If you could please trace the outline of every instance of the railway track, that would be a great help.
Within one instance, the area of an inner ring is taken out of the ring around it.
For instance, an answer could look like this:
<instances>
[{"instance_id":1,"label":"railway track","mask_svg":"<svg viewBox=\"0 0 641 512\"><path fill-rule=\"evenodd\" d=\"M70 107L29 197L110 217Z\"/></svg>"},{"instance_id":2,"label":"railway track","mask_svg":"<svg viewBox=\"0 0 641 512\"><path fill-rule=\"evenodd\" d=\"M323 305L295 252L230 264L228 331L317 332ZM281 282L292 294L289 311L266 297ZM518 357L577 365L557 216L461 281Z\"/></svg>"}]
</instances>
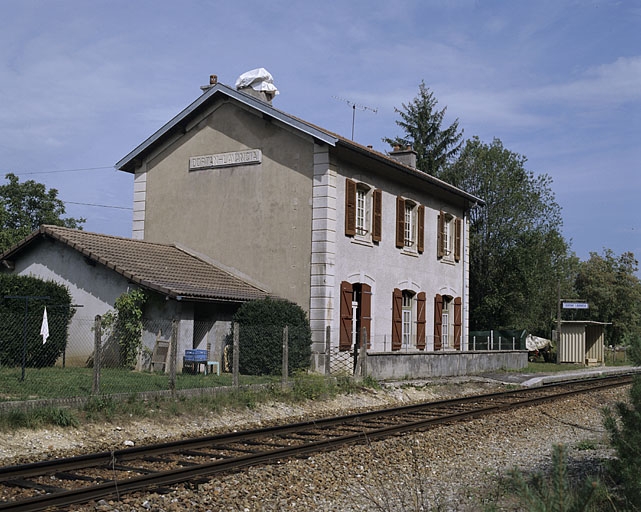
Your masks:
<instances>
[{"instance_id":1,"label":"railway track","mask_svg":"<svg viewBox=\"0 0 641 512\"><path fill-rule=\"evenodd\" d=\"M371 411L343 416L171 442L0 468L0 493L10 499L0 502L0 510L34 511L80 503L146 489L160 490L181 482L197 481L252 465L262 464L407 432L431 428L439 424L465 420L597 390L627 385L633 380L631 375L620 376L561 383L533 389L522 389Z\"/></svg>"}]
</instances>

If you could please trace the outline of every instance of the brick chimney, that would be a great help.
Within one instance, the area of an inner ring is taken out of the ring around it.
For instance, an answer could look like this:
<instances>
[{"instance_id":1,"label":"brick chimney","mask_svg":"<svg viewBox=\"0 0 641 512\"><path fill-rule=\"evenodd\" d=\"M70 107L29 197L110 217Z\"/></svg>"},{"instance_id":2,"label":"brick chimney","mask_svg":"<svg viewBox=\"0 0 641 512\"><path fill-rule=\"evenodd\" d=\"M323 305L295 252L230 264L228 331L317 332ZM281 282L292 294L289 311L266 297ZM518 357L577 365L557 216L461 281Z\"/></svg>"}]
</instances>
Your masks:
<instances>
[{"instance_id":1,"label":"brick chimney","mask_svg":"<svg viewBox=\"0 0 641 512\"><path fill-rule=\"evenodd\" d=\"M205 85L200 87L200 89L204 92L205 92L213 87L217 84L218 80L218 79L217 75L213 74L211 75L210 76L210 80L209 85Z\"/></svg>"},{"instance_id":2,"label":"brick chimney","mask_svg":"<svg viewBox=\"0 0 641 512\"><path fill-rule=\"evenodd\" d=\"M417 160L417 152L413 149L411 145L407 145L404 149L399 146L397 144L389 154L389 156L400 163L413 168L416 168Z\"/></svg>"}]
</instances>

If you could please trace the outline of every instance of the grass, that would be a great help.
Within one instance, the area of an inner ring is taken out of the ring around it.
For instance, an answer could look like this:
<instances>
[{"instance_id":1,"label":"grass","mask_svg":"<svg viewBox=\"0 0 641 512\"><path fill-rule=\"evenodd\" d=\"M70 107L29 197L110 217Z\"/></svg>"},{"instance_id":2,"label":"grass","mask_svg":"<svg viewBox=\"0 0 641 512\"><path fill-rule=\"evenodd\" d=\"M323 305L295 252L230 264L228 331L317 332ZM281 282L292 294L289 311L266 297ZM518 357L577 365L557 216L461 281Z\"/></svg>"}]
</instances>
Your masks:
<instances>
[{"instance_id":1,"label":"grass","mask_svg":"<svg viewBox=\"0 0 641 512\"><path fill-rule=\"evenodd\" d=\"M146 400L137 396L137 392L158 389L167 389L167 377L163 374L144 373L110 369L101 374L102 389L109 387L113 393L124 393L129 395L125 401L106 394L90 397L85 406L79 409L58 407L35 408L27 411L15 410L0 412L0 431L8 431L20 428L41 428L47 426L74 427L86 422L111 421L125 421L129 419L156 418L164 420L177 417L220 412L226 410L252 409L263 403L276 401L294 403L352 393L366 387L379 385L373 378L358 384L351 378L326 378L322 375L301 373L290 378L290 387L282 388L279 377L244 377L241 383L268 384L262 388L253 390L231 389L231 375L177 375L177 385L178 389L227 386L227 392L216 394L204 394L189 398L180 397L176 399L159 396ZM48 368L39 370L28 369L26 381L20 382L20 370L0 369L0 385L5 401L11 392L13 399L70 397L90 394L92 369L72 368Z\"/></svg>"},{"instance_id":2,"label":"grass","mask_svg":"<svg viewBox=\"0 0 641 512\"><path fill-rule=\"evenodd\" d=\"M21 382L21 370L17 368L0 368L0 401L82 397L91 396L93 373L91 368L70 368L52 367L39 369L27 368L25 372L25 379ZM122 369L108 369L101 370L100 383L100 394L115 394L124 393L128 394L169 389L169 376L163 373L139 372ZM176 389L187 389L226 386L231 386L232 382L231 374L212 375L196 374L179 374L176 380ZM261 384L277 382L280 377L266 376L241 376L241 384Z\"/></svg>"}]
</instances>

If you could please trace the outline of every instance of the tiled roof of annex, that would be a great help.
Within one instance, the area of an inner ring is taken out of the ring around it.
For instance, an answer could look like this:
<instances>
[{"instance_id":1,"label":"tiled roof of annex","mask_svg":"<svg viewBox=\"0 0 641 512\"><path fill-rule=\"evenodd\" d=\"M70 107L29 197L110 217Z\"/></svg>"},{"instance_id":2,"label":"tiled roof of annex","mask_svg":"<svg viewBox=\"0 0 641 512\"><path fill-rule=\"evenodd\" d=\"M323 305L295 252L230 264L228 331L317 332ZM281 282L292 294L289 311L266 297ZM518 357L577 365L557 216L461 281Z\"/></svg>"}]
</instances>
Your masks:
<instances>
[{"instance_id":1,"label":"tiled roof of annex","mask_svg":"<svg viewBox=\"0 0 641 512\"><path fill-rule=\"evenodd\" d=\"M240 302L267 297L269 293L212 263L198 257L174 245L156 243L49 225L43 225L36 231L1 255L0 260L9 259L29 246L38 238L48 237L56 240L79 252L89 260L103 265L139 285L178 300L221 301Z\"/></svg>"}]
</instances>

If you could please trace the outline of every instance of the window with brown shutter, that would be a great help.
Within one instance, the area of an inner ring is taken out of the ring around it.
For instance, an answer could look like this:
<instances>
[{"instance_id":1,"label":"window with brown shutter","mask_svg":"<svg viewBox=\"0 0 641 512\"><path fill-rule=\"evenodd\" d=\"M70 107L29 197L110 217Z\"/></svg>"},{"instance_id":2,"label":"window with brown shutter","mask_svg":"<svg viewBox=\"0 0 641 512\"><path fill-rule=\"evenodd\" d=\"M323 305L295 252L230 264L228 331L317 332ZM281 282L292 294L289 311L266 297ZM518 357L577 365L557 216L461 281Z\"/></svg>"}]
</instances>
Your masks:
<instances>
[{"instance_id":1,"label":"window with brown shutter","mask_svg":"<svg viewBox=\"0 0 641 512\"><path fill-rule=\"evenodd\" d=\"M350 350L352 343L352 310L353 288L351 283L343 281L341 282L340 299L340 318L339 341L339 350L343 351Z\"/></svg>"},{"instance_id":2,"label":"window with brown shutter","mask_svg":"<svg viewBox=\"0 0 641 512\"><path fill-rule=\"evenodd\" d=\"M380 242L382 239L382 191L379 189L375 189L373 192L373 222L372 237L372 241L376 242Z\"/></svg>"},{"instance_id":3,"label":"window with brown shutter","mask_svg":"<svg viewBox=\"0 0 641 512\"><path fill-rule=\"evenodd\" d=\"M436 294L434 301L434 350L442 350L442 325L443 303L443 298L440 294Z\"/></svg>"},{"instance_id":4,"label":"window with brown shutter","mask_svg":"<svg viewBox=\"0 0 641 512\"><path fill-rule=\"evenodd\" d=\"M456 297L454 300L454 348L459 351L461 347L462 321L462 301L461 297Z\"/></svg>"},{"instance_id":5,"label":"window with brown shutter","mask_svg":"<svg viewBox=\"0 0 641 512\"><path fill-rule=\"evenodd\" d=\"M425 210L423 205L419 205L417 213L418 214L417 225L418 234L417 235L417 249L419 253L423 253L424 249L424 212Z\"/></svg>"},{"instance_id":6,"label":"window with brown shutter","mask_svg":"<svg viewBox=\"0 0 641 512\"><path fill-rule=\"evenodd\" d=\"M397 195L396 204L396 248L403 248L405 245L405 200L401 197Z\"/></svg>"},{"instance_id":7,"label":"window with brown shutter","mask_svg":"<svg viewBox=\"0 0 641 512\"><path fill-rule=\"evenodd\" d=\"M421 292L417 294L416 302L417 310L417 321L416 344L417 349L421 350L425 350L426 344L426 296L425 292Z\"/></svg>"},{"instance_id":8,"label":"window with brown shutter","mask_svg":"<svg viewBox=\"0 0 641 512\"><path fill-rule=\"evenodd\" d=\"M346 178L345 193L345 236L354 236L356 233L356 183L352 180Z\"/></svg>"},{"instance_id":9,"label":"window with brown shutter","mask_svg":"<svg viewBox=\"0 0 641 512\"><path fill-rule=\"evenodd\" d=\"M462 229L462 218L456 218L455 223L455 260L456 262L460 261L461 257L461 251L462 247L461 243Z\"/></svg>"},{"instance_id":10,"label":"window with brown shutter","mask_svg":"<svg viewBox=\"0 0 641 512\"><path fill-rule=\"evenodd\" d=\"M395 288L393 292L392 321L392 350L397 351L401 349L402 345L402 310L403 298L401 290Z\"/></svg>"},{"instance_id":11,"label":"window with brown shutter","mask_svg":"<svg viewBox=\"0 0 641 512\"><path fill-rule=\"evenodd\" d=\"M361 332L364 331L367 333L367 348L371 349L371 302L372 298L371 287L367 284L361 284L361 301L359 314L360 320Z\"/></svg>"},{"instance_id":12,"label":"window with brown shutter","mask_svg":"<svg viewBox=\"0 0 641 512\"><path fill-rule=\"evenodd\" d=\"M437 258L443 258L445 254L445 213L441 210L438 216L437 229Z\"/></svg>"}]
</instances>

